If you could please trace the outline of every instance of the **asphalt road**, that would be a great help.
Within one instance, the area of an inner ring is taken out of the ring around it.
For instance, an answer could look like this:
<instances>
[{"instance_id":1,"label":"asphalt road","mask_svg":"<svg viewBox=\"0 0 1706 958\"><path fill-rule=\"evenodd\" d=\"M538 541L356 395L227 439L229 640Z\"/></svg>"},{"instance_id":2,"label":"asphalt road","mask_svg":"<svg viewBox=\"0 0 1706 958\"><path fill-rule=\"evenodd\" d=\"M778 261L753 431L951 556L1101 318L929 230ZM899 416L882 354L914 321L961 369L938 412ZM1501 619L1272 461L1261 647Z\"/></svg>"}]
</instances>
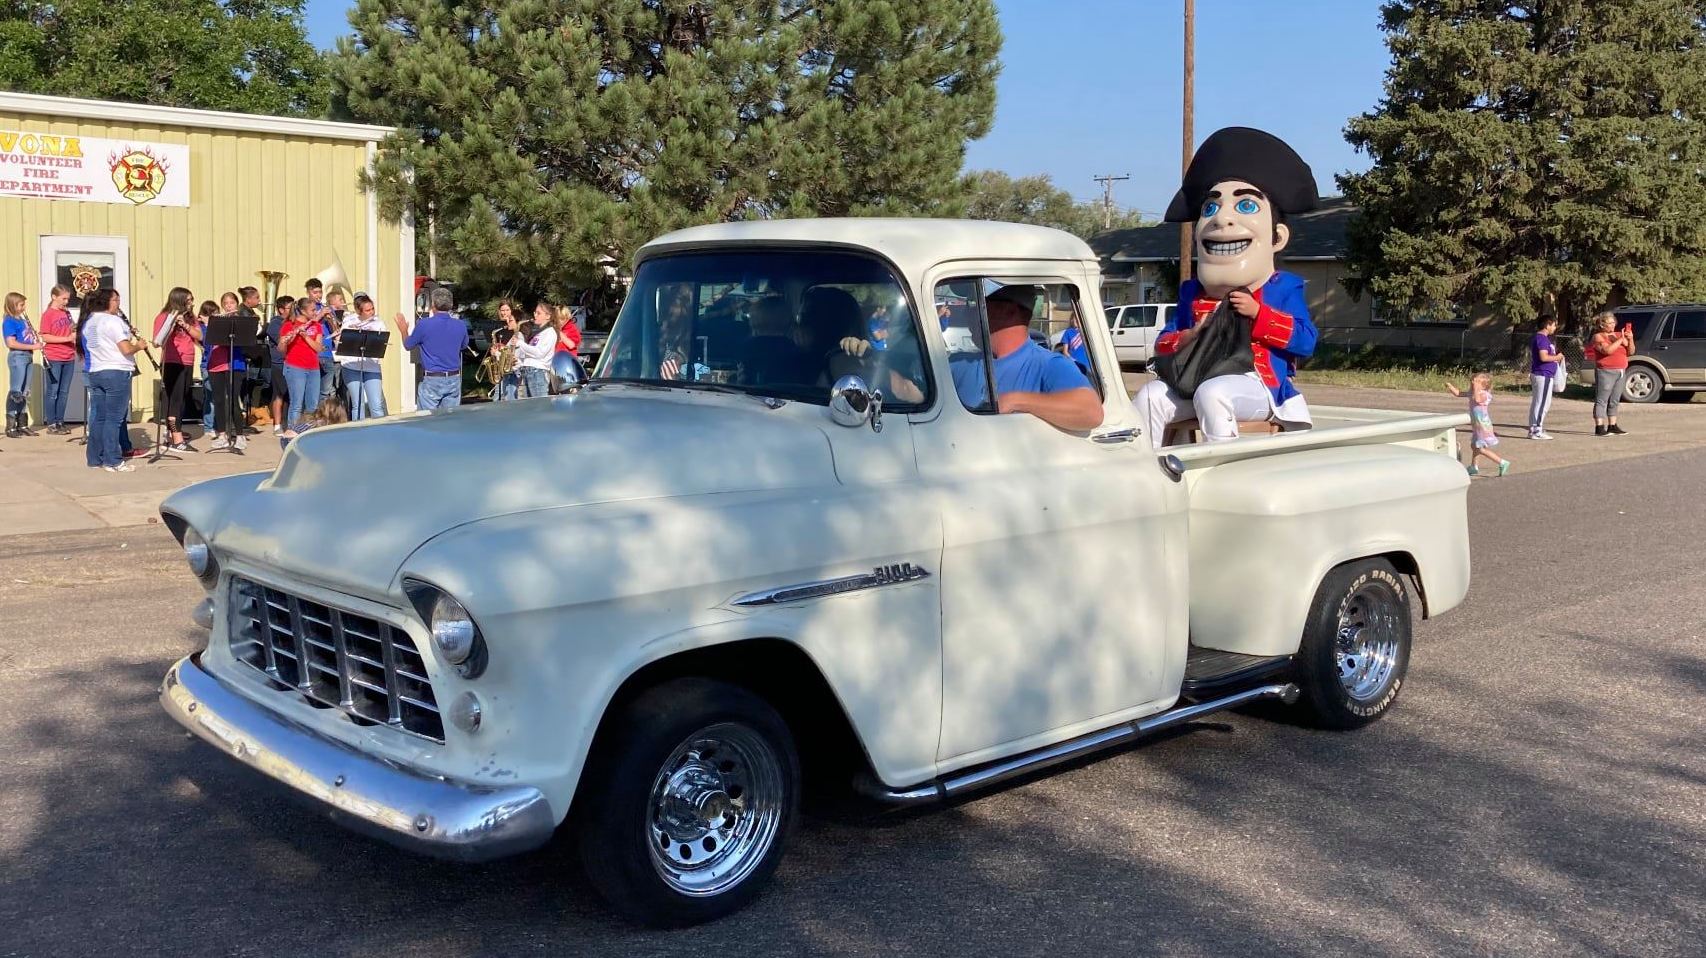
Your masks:
<instances>
[{"instance_id":1,"label":"asphalt road","mask_svg":"<svg viewBox=\"0 0 1706 958\"><path fill-rule=\"evenodd\" d=\"M1227 715L1167 739L933 814L873 819L848 814L807 819L772 889L750 910L712 926L670 933L634 929L605 915L559 851L478 867L439 865L351 835L279 798L269 786L179 730L157 708L155 685L170 661L198 644L186 614L199 592L160 527L0 539L0 955L346 955L351 954L820 955L1701 955L1706 947L1706 573L1698 559L1706 525L1698 494L1706 452L1690 451L1513 476L1474 484L1475 587L1465 608L1420 626L1410 679L1398 709L1377 726L1350 735L1308 731L1253 715Z\"/></svg>"}]
</instances>

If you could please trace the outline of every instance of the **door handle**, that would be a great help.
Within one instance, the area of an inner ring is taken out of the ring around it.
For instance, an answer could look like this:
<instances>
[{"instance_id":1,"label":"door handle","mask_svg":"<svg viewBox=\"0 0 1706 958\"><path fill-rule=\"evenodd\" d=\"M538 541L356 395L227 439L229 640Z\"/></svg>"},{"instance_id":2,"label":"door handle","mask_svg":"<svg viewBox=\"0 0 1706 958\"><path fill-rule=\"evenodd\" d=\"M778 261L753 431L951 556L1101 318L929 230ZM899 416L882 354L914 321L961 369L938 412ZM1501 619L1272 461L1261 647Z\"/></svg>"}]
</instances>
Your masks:
<instances>
[{"instance_id":1,"label":"door handle","mask_svg":"<svg viewBox=\"0 0 1706 958\"><path fill-rule=\"evenodd\" d=\"M1096 443L1110 443L1128 442L1136 439L1141 433L1140 429L1134 427L1115 430L1091 436Z\"/></svg>"}]
</instances>

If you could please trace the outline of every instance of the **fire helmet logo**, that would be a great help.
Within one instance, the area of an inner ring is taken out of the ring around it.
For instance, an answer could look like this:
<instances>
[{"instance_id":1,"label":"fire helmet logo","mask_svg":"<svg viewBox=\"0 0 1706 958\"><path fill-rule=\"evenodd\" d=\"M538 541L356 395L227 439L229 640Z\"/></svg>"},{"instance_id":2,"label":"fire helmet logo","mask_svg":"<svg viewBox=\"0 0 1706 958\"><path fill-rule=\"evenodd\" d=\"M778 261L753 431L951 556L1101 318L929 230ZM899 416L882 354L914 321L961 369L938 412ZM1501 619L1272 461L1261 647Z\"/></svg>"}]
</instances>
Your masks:
<instances>
[{"instance_id":1,"label":"fire helmet logo","mask_svg":"<svg viewBox=\"0 0 1706 958\"><path fill-rule=\"evenodd\" d=\"M165 163L147 151L133 149L109 159L109 165L114 186L121 195L138 205L144 204L158 198L166 183L167 171Z\"/></svg>"},{"instance_id":2,"label":"fire helmet logo","mask_svg":"<svg viewBox=\"0 0 1706 958\"><path fill-rule=\"evenodd\" d=\"M73 289L80 299L92 293L100 287L102 275L98 267L85 264L79 264L70 267L70 271Z\"/></svg>"}]
</instances>

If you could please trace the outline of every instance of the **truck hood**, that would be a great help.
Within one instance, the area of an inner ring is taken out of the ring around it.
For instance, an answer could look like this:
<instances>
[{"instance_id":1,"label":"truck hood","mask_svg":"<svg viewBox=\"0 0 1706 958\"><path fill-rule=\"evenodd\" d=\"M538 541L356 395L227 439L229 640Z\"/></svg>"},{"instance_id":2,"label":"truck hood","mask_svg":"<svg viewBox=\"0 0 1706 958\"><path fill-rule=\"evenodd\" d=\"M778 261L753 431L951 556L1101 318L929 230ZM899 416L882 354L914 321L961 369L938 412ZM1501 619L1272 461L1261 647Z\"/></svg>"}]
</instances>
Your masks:
<instances>
[{"instance_id":1,"label":"truck hood","mask_svg":"<svg viewBox=\"0 0 1706 958\"><path fill-rule=\"evenodd\" d=\"M546 399L484 405L314 430L293 441L270 479L231 488L236 477L202 485L226 491L219 502L198 502L199 486L184 490L162 505L201 530L218 554L229 554L339 589L383 595L406 557L432 537L467 522L529 511L604 502L836 484L828 435L811 419L817 408L798 404L771 409L751 397L617 388Z\"/></svg>"}]
</instances>

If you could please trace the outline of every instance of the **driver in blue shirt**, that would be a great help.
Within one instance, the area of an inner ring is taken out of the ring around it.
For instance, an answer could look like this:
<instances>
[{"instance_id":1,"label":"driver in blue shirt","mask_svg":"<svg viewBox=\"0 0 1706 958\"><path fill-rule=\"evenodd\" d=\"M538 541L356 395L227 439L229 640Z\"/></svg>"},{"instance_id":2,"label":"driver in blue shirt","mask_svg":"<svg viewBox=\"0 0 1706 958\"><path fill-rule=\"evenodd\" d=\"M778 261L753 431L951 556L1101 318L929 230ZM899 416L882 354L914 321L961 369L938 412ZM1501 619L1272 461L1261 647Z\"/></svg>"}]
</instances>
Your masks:
<instances>
[{"instance_id":1,"label":"driver in blue shirt","mask_svg":"<svg viewBox=\"0 0 1706 958\"><path fill-rule=\"evenodd\" d=\"M1102 400L1074 360L1034 343L1028 335L1033 306L1043 290L1033 285L1007 285L985 296L998 410L1002 413L1028 413L1062 430L1087 431L1101 424L1103 416ZM985 404L984 371L981 354L965 354L968 360L950 363L957 392L971 409Z\"/></svg>"}]
</instances>

